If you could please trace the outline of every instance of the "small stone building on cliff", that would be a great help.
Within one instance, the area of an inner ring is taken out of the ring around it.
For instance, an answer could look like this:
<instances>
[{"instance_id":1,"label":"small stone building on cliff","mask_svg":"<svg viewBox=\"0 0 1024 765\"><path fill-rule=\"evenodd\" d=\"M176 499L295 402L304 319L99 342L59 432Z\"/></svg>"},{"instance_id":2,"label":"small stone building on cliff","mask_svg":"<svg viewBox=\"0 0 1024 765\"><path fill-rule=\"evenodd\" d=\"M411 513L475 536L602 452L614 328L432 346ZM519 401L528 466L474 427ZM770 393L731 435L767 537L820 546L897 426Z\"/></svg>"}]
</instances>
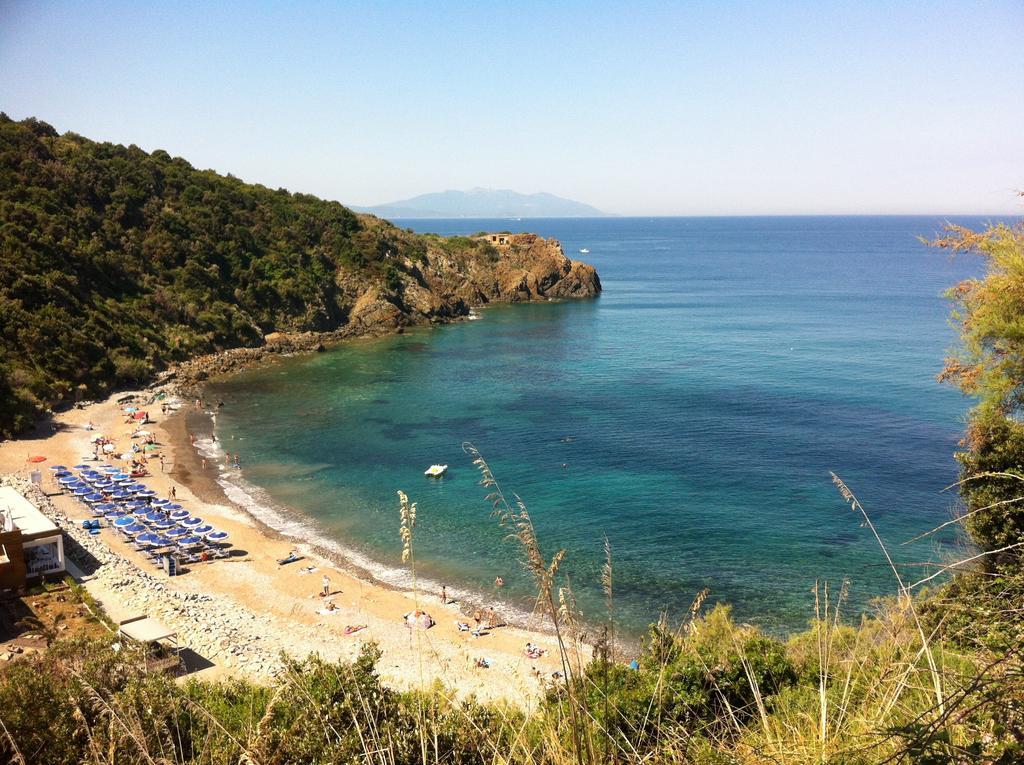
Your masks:
<instances>
[{"instance_id":1,"label":"small stone building on cliff","mask_svg":"<svg viewBox=\"0 0 1024 765\"><path fill-rule=\"evenodd\" d=\"M27 580L47 574L59 573L65 570L63 542L61 530L20 493L12 487L0 487L0 589L16 589L25 585Z\"/></svg>"},{"instance_id":2,"label":"small stone building on cliff","mask_svg":"<svg viewBox=\"0 0 1024 765\"><path fill-rule=\"evenodd\" d=\"M526 233L513 234L508 232L502 232L498 233L486 233L475 237L496 246L529 246L537 242L539 238L536 234Z\"/></svg>"}]
</instances>

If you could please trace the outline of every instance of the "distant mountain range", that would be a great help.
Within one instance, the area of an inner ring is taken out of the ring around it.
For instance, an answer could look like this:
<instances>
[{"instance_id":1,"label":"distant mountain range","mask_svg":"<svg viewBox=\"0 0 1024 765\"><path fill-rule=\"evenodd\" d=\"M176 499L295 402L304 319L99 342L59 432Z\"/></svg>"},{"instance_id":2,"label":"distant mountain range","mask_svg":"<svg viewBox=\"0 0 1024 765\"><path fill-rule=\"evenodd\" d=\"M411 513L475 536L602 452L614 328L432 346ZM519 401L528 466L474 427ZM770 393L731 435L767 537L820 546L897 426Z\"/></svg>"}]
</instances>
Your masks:
<instances>
[{"instance_id":1,"label":"distant mountain range","mask_svg":"<svg viewBox=\"0 0 1024 765\"><path fill-rule=\"evenodd\" d=\"M451 190L424 194L409 199L373 206L350 206L353 211L368 213L384 218L493 218L590 217L601 217L607 214L587 204L558 197L548 193L523 194L509 190L475 188L468 191Z\"/></svg>"}]
</instances>

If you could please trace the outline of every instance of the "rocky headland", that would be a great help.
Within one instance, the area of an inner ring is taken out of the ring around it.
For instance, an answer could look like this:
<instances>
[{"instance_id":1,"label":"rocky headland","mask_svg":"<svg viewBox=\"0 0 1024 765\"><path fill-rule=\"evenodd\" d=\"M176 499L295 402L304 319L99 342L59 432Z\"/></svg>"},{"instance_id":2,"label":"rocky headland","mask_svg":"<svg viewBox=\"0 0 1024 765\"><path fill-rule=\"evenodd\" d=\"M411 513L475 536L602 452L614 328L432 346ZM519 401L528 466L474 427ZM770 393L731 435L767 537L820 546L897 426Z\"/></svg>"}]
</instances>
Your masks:
<instances>
[{"instance_id":1,"label":"rocky headland","mask_svg":"<svg viewBox=\"0 0 1024 765\"><path fill-rule=\"evenodd\" d=\"M481 234L471 238L421 237L431 243L415 257L397 255L398 249L388 256L393 267L389 279L368 281L361 274L339 271L337 283L342 300L343 325L327 331L275 332L264 335L262 344L200 355L179 364L159 377L160 384L173 381L184 394L192 393L204 380L243 368L266 357L281 354L322 351L329 344L350 338L382 335L404 331L405 327L452 322L468 317L472 309L490 304L596 297L602 288L594 266L566 257L559 240L528 234ZM467 241L467 245L452 247L451 242Z\"/></svg>"}]
</instances>

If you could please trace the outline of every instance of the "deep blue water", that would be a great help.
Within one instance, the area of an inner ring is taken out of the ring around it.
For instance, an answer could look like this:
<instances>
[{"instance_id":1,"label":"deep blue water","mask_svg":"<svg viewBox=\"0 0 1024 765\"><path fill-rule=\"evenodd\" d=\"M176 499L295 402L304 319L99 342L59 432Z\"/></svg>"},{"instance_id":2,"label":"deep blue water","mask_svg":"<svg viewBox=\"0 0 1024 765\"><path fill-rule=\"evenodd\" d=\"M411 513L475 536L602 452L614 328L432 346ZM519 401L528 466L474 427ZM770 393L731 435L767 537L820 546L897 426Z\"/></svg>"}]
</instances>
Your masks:
<instances>
[{"instance_id":1,"label":"deep blue water","mask_svg":"<svg viewBox=\"0 0 1024 765\"><path fill-rule=\"evenodd\" d=\"M493 521L462 441L476 443L507 491L519 493L530 509L546 552L567 548L566 570L586 612L600 618L599 574L604 534L613 546L617 618L636 635L663 610L680 617L700 588L733 605L738 617L779 631L801 626L812 616L814 581L850 579L850 615L896 585L876 544L830 483L830 469L843 477L867 507L896 560L913 564L935 559L945 552L936 539L909 546L899 544L947 519L956 497L941 490L956 479L955 449L969 401L934 379L955 339L942 291L981 268L972 257L952 259L915 239L937 233L941 219L898 217L399 221L400 225L451 235L509 228L561 239L567 253L595 264L605 287L600 299L487 308L480 320L343 345L324 354L288 359L217 384L210 393L226 401L218 423L221 441L242 454L243 476L286 520L315 519L297 533L332 538L385 567L401 568L396 489L419 503L416 551L420 576L490 598L495 575L505 577L505 602L529 610L531 585L516 561L518 552ZM426 480L422 470L435 461L452 466L444 481ZM907 567L911 581L930 568Z\"/></svg>"}]
</instances>

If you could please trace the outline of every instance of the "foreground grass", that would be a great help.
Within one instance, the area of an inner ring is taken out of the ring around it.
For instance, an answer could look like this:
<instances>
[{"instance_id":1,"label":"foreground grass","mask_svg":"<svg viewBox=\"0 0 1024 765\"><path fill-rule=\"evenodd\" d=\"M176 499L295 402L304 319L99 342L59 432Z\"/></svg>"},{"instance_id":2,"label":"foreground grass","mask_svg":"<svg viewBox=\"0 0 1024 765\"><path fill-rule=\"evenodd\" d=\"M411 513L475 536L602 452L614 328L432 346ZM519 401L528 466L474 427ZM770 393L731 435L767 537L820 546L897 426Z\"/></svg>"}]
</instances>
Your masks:
<instances>
[{"instance_id":1,"label":"foreground grass","mask_svg":"<svg viewBox=\"0 0 1024 765\"><path fill-rule=\"evenodd\" d=\"M291 664L272 688L243 682L178 684L168 677L144 674L139 656L126 646L112 650L114 637L58 640L46 654L10 663L0 674L0 759L18 763L470 763L587 762L742 763L1019 762L1024 755L1024 666L1018 651L993 652L980 645L954 646L933 630L932 650L944 691L942 706L936 703L932 674L909 603L892 600L857 625L843 624L838 608L842 592L829 604L821 587L818 614L809 629L782 642L731 619L729 608L720 605L671 629L663 622L652 627L636 671L596 657L571 683L551 688L538 711L527 716L511 708L455 699L441 686L403 694L382 686L374 667L379 654L371 645L352 663L330 664L313 657Z\"/></svg>"}]
</instances>

